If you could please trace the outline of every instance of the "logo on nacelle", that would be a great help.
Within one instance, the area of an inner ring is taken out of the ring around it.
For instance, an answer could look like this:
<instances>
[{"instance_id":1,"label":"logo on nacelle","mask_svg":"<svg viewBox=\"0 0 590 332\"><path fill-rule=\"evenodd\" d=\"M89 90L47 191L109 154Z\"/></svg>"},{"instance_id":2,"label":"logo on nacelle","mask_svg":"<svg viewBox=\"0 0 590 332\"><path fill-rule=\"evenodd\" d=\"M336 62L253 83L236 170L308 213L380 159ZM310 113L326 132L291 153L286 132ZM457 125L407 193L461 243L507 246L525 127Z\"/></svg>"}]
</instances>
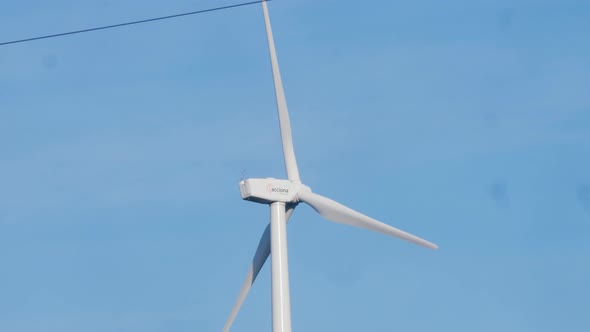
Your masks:
<instances>
[{"instance_id":1,"label":"logo on nacelle","mask_svg":"<svg viewBox=\"0 0 590 332\"><path fill-rule=\"evenodd\" d=\"M283 195L287 195L289 193L289 189L286 188L276 187L271 184L268 184L266 188L266 190L269 194L278 193Z\"/></svg>"}]
</instances>

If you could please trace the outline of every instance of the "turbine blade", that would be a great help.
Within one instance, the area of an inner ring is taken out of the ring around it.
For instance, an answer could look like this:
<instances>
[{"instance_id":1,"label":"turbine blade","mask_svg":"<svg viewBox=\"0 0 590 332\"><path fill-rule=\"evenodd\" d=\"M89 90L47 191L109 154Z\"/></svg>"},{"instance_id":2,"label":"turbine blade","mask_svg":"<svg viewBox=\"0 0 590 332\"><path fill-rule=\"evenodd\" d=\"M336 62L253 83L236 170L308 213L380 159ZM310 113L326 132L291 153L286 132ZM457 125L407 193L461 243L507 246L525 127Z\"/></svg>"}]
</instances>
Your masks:
<instances>
[{"instance_id":1,"label":"turbine blade","mask_svg":"<svg viewBox=\"0 0 590 332\"><path fill-rule=\"evenodd\" d=\"M282 145L288 179L292 181L300 181L300 178L294 151L291 129L287 105L281 78L270 21L266 1L262 2L268 42L272 68L277 105L279 117L279 121L282 141Z\"/></svg>"},{"instance_id":2,"label":"turbine blade","mask_svg":"<svg viewBox=\"0 0 590 332\"><path fill-rule=\"evenodd\" d=\"M299 192L299 200L309 205L323 217L331 221L367 229L373 231L395 237L432 249L438 249L437 245L413 235L388 225L364 215L330 199L314 193L305 191Z\"/></svg>"},{"instance_id":3,"label":"turbine blade","mask_svg":"<svg viewBox=\"0 0 590 332\"><path fill-rule=\"evenodd\" d=\"M223 332L228 332L230 329L257 276L270 254L271 243L270 240L270 223L264 231L260 240L255 254L243 284L227 321L223 329ZM295 206L288 206L286 213L286 221L288 222L290 217L294 210Z\"/></svg>"}]
</instances>

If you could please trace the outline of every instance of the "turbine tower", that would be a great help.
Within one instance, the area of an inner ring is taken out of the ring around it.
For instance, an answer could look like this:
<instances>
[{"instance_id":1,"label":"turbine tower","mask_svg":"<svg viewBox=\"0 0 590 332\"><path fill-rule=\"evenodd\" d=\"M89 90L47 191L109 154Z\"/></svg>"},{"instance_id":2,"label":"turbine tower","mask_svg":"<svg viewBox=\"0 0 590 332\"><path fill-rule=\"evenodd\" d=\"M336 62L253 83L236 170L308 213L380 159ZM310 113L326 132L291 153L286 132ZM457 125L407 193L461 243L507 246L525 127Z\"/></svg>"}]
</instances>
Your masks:
<instances>
[{"instance_id":1,"label":"turbine tower","mask_svg":"<svg viewBox=\"0 0 590 332\"><path fill-rule=\"evenodd\" d=\"M296 206L301 202L305 203L310 206L324 218L334 222L355 226L402 239L432 249L439 248L435 244L371 218L353 210L335 201L312 192L310 188L301 182L294 151L288 111L282 83L266 1L262 1L262 5L270 54L284 158L286 167L287 179L259 178L253 178L240 181L239 185L242 199L270 206L270 222L263 233L243 284L227 321L222 332L229 331L238 313L258 274L271 252L272 296L272 316L273 332L291 332L291 320L286 225Z\"/></svg>"}]
</instances>

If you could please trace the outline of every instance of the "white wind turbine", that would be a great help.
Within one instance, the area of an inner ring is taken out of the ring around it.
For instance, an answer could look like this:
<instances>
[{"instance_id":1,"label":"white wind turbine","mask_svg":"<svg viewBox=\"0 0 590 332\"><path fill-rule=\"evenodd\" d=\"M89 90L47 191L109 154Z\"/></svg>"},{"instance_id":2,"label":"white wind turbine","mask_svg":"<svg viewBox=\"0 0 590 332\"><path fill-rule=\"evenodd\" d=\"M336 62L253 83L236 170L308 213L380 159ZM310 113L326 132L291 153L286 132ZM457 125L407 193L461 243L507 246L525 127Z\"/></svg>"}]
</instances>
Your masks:
<instances>
[{"instance_id":1,"label":"white wind turbine","mask_svg":"<svg viewBox=\"0 0 590 332\"><path fill-rule=\"evenodd\" d=\"M294 152L289 117L278 64L266 1L262 1L262 5L266 28L276 95L283 151L288 179L258 178L244 180L240 182L240 191L243 199L264 204L269 204L271 212L270 223L266 228L259 243L245 280L223 330L225 332L229 331L236 316L258 274L271 252L272 296L272 310L273 332L291 332L290 294L289 289L286 225L296 206L301 202L308 204L323 217L334 222L355 226L395 237L432 249L438 249L437 245L364 215L330 199L312 192L310 188L301 182Z\"/></svg>"}]
</instances>

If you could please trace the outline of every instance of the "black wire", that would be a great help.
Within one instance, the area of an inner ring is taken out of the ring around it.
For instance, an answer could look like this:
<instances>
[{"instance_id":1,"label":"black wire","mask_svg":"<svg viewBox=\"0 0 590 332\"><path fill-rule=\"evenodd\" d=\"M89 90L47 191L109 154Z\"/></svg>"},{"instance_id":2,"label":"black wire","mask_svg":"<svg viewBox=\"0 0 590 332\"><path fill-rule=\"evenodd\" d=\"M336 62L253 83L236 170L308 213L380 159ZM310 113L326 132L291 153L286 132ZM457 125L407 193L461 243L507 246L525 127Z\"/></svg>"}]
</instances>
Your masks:
<instances>
[{"instance_id":1,"label":"black wire","mask_svg":"<svg viewBox=\"0 0 590 332\"><path fill-rule=\"evenodd\" d=\"M215 11L217 11L239 7L251 5L267 1L268 0L255 1L242 3L220 7L213 8L177 14L141 20L123 23L104 26L80 30L48 35L4 42L0 42L0 46L12 44L28 42L42 39L46 39L82 33L113 28L144 23L175 18L179 17L192 15Z\"/></svg>"}]
</instances>

